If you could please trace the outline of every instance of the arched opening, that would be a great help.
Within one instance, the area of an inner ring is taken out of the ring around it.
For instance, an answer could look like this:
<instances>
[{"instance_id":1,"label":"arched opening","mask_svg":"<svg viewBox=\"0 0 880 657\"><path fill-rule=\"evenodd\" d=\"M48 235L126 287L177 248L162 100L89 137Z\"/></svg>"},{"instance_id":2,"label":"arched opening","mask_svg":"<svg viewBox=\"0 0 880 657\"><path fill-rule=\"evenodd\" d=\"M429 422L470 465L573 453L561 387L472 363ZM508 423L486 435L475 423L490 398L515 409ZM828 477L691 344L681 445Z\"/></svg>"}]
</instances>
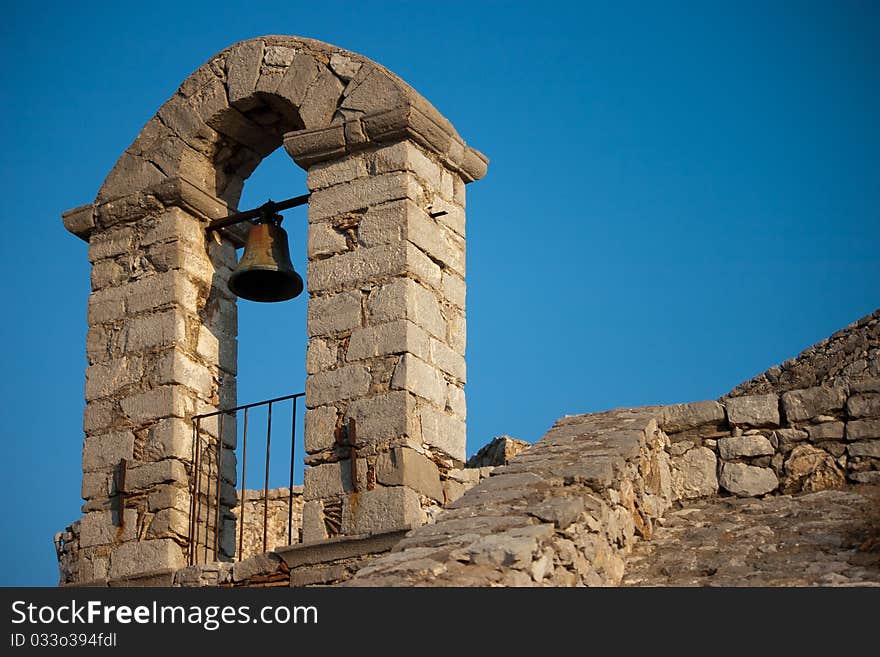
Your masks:
<instances>
[{"instance_id":1,"label":"arched opening","mask_svg":"<svg viewBox=\"0 0 880 657\"><path fill-rule=\"evenodd\" d=\"M225 418L235 425L237 438L234 442L237 498L229 509L235 517L234 554L228 551L232 546L227 544L227 554L238 559L298 541L301 515L301 494L299 489L292 493L291 485L300 486L303 478L304 426L305 409L302 398L284 399L268 405L262 402L302 393L305 385L306 317L308 294L304 292L297 297L282 303L260 303L237 298L237 388L234 406L250 406ZM248 209L260 206L269 200L279 201L305 191L305 172L295 165L281 148L262 160L240 191L239 209ZM283 226L287 233L293 266L305 280L307 266L306 245L308 223L305 207L285 210ZM238 249L238 259L243 255L243 249Z\"/></svg>"}]
</instances>

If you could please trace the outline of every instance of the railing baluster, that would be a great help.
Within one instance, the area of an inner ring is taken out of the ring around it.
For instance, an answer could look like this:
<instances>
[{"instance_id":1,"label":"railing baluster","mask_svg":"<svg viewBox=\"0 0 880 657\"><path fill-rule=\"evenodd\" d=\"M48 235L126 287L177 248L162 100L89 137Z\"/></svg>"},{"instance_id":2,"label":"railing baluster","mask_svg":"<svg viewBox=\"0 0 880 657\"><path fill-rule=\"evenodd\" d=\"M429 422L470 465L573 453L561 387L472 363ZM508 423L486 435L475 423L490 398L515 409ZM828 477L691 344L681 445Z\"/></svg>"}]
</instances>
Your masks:
<instances>
[{"instance_id":1,"label":"railing baluster","mask_svg":"<svg viewBox=\"0 0 880 657\"><path fill-rule=\"evenodd\" d=\"M190 484L189 488L190 492L189 517L188 528L187 565L192 565L193 542L194 530L193 523L195 499L195 467L196 443L195 439L196 427L196 422L192 423L192 441L191 462L193 466L191 473Z\"/></svg>"},{"instance_id":2,"label":"railing baluster","mask_svg":"<svg viewBox=\"0 0 880 657\"><path fill-rule=\"evenodd\" d=\"M267 535L268 513L268 489L269 475L270 453L272 414L272 402L269 402L268 407L267 429L266 454L264 491L263 506L264 506L263 515L263 552L267 552Z\"/></svg>"},{"instance_id":3,"label":"railing baluster","mask_svg":"<svg viewBox=\"0 0 880 657\"><path fill-rule=\"evenodd\" d=\"M243 445L242 452L242 469L241 492L241 510L239 520L239 533L238 560L241 561L243 552L243 537L245 514L246 476L247 435L248 427L248 415L249 409L245 407L244 412Z\"/></svg>"},{"instance_id":4,"label":"railing baluster","mask_svg":"<svg viewBox=\"0 0 880 657\"><path fill-rule=\"evenodd\" d=\"M296 429L297 405L298 396L292 399L291 441L289 480L288 513L288 545L292 544L292 520L293 514L292 510L293 496L294 464Z\"/></svg>"},{"instance_id":5,"label":"railing baluster","mask_svg":"<svg viewBox=\"0 0 880 657\"><path fill-rule=\"evenodd\" d=\"M196 458L196 474L196 484L195 499L196 497L194 524L195 526L195 534L193 546L193 564L198 563L199 516L201 508L201 434L201 420L197 418L196 425L196 436L195 440Z\"/></svg>"},{"instance_id":6,"label":"railing baluster","mask_svg":"<svg viewBox=\"0 0 880 657\"><path fill-rule=\"evenodd\" d=\"M214 535L214 561L219 560L220 535L221 523L221 498L223 475L222 467L223 461L223 438L225 413L221 413L219 420L217 451L217 480Z\"/></svg>"}]
</instances>

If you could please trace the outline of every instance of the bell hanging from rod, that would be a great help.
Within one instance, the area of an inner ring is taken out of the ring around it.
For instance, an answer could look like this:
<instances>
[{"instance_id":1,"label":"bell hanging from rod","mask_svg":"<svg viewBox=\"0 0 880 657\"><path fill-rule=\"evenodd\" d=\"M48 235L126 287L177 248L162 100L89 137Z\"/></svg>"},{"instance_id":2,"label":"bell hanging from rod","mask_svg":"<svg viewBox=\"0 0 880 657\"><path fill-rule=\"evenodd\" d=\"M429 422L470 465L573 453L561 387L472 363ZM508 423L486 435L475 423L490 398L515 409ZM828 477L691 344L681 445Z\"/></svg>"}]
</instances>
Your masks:
<instances>
[{"instance_id":1,"label":"bell hanging from rod","mask_svg":"<svg viewBox=\"0 0 880 657\"><path fill-rule=\"evenodd\" d=\"M236 268L231 275L228 282L228 289L238 297L259 302L275 302L289 300L299 295L303 289L303 280L294 269L290 257L287 234L281 226L282 216L275 211L275 204L270 201L260 208L260 215L249 230L243 254Z\"/></svg>"}]
</instances>

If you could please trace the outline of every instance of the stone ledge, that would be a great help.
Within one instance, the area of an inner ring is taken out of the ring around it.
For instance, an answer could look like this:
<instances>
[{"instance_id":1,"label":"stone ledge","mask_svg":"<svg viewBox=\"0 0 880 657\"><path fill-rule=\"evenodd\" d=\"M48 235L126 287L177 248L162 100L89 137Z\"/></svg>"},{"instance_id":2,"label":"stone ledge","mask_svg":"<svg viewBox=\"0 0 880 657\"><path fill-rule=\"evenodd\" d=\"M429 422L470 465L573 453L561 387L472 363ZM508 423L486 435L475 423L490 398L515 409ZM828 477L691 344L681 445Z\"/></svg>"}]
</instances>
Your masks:
<instances>
[{"instance_id":1,"label":"stone ledge","mask_svg":"<svg viewBox=\"0 0 880 657\"><path fill-rule=\"evenodd\" d=\"M306 169L317 163L337 159L347 153L354 153L381 144L410 139L436 155L446 167L460 175L465 182L472 182L483 177L487 171L488 159L483 154L468 146L453 132L433 120L414 105L408 104L401 107L377 112L330 126L287 133L284 138L284 147L297 164Z\"/></svg>"},{"instance_id":2,"label":"stone ledge","mask_svg":"<svg viewBox=\"0 0 880 657\"><path fill-rule=\"evenodd\" d=\"M163 569L154 570L123 577L108 580L108 586L112 588L123 587L160 587L167 588L173 586L176 569L167 568Z\"/></svg>"},{"instance_id":3,"label":"stone ledge","mask_svg":"<svg viewBox=\"0 0 880 657\"><path fill-rule=\"evenodd\" d=\"M336 560L368 555L391 550L412 528L407 528L382 534L346 536L284 547L276 549L275 553L281 557L292 571L295 567L324 563Z\"/></svg>"},{"instance_id":4,"label":"stone ledge","mask_svg":"<svg viewBox=\"0 0 880 657\"><path fill-rule=\"evenodd\" d=\"M109 586L109 579L96 579L94 580L90 580L83 582L74 582L62 583L58 586L61 588L105 588Z\"/></svg>"}]
</instances>

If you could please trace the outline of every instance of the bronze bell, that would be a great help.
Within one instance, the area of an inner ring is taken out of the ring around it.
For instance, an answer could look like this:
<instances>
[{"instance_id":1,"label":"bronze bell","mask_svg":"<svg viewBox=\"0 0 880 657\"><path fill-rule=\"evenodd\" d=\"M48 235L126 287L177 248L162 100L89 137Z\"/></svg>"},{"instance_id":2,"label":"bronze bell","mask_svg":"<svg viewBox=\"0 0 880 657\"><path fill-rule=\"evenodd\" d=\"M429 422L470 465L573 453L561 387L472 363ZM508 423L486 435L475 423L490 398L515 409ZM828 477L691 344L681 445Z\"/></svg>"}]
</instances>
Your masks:
<instances>
[{"instance_id":1,"label":"bronze bell","mask_svg":"<svg viewBox=\"0 0 880 657\"><path fill-rule=\"evenodd\" d=\"M237 297L260 302L274 302L287 300L295 297L303 291L303 280L295 271L291 262L286 231L280 226L281 216L274 213L264 213L260 221L250 228L242 257L229 279L228 287Z\"/></svg>"}]
</instances>

